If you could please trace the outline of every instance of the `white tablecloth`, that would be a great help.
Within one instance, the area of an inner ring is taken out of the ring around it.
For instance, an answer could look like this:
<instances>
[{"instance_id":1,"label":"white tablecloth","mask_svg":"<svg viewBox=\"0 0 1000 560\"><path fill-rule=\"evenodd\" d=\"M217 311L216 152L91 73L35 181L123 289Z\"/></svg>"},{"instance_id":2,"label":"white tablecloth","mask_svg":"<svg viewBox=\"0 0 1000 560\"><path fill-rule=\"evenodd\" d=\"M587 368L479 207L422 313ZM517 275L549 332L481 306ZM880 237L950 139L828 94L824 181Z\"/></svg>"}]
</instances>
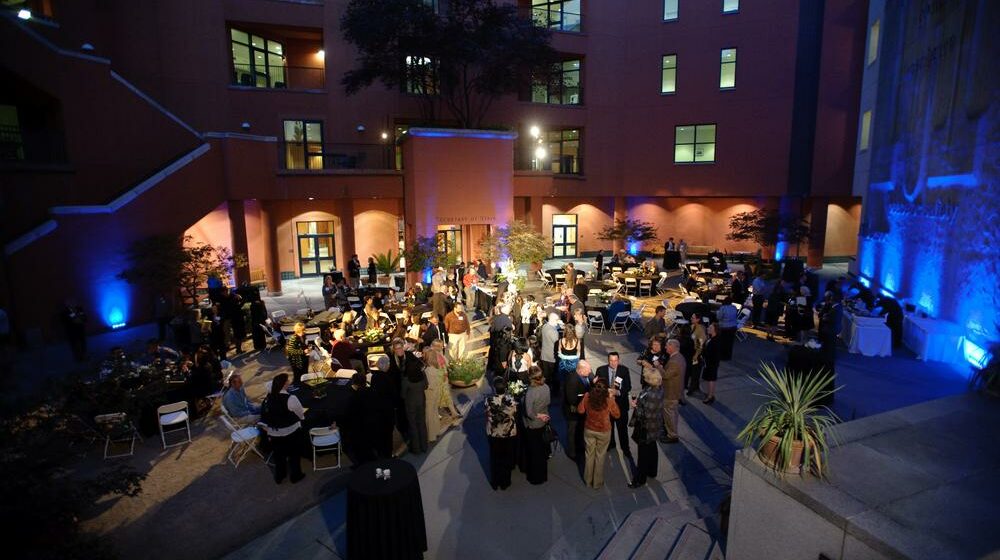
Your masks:
<instances>
[{"instance_id":1,"label":"white tablecloth","mask_svg":"<svg viewBox=\"0 0 1000 560\"><path fill-rule=\"evenodd\" d=\"M890 356L892 352L892 332L885 323L885 317L859 317L849 313L844 313L844 322L841 336L851 353L860 353L866 356Z\"/></svg>"},{"instance_id":2,"label":"white tablecloth","mask_svg":"<svg viewBox=\"0 0 1000 560\"><path fill-rule=\"evenodd\" d=\"M905 316L903 328L903 341L905 345L917 354L918 359L954 363L961 362L963 358L961 345L964 334L960 326L950 322L928 318L921 318L913 314Z\"/></svg>"}]
</instances>

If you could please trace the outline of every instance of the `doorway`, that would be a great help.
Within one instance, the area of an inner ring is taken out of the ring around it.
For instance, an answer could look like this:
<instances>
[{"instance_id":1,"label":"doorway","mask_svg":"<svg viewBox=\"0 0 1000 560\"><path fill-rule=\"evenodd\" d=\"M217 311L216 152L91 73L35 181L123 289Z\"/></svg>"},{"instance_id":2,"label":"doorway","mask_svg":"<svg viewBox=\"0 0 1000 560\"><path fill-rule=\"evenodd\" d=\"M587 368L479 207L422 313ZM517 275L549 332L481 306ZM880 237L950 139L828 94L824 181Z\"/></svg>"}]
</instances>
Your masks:
<instances>
[{"instance_id":1,"label":"doorway","mask_svg":"<svg viewBox=\"0 0 1000 560\"><path fill-rule=\"evenodd\" d=\"M577 257L577 214L553 214L552 219L553 258L567 257Z\"/></svg>"},{"instance_id":2,"label":"doorway","mask_svg":"<svg viewBox=\"0 0 1000 560\"><path fill-rule=\"evenodd\" d=\"M300 276L305 277L319 275L334 268L335 262L334 235L334 221L311 221L309 222L296 222L297 242L299 257Z\"/></svg>"}]
</instances>

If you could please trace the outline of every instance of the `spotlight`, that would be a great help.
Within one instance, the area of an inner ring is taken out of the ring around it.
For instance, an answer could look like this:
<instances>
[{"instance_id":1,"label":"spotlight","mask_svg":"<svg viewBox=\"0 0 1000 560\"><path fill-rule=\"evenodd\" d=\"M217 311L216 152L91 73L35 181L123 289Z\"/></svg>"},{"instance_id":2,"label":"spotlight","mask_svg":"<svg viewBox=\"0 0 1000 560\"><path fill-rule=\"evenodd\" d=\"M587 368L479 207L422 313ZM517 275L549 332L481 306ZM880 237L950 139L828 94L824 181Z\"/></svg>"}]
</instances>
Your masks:
<instances>
[{"instance_id":1,"label":"spotlight","mask_svg":"<svg viewBox=\"0 0 1000 560\"><path fill-rule=\"evenodd\" d=\"M30 20L32 16L31 10L27 9L20 9L17 14L17 18L24 20Z\"/></svg>"},{"instance_id":2,"label":"spotlight","mask_svg":"<svg viewBox=\"0 0 1000 560\"><path fill-rule=\"evenodd\" d=\"M359 124L356 128L356 131L360 133L365 131L366 129L366 128L363 124Z\"/></svg>"},{"instance_id":3,"label":"spotlight","mask_svg":"<svg viewBox=\"0 0 1000 560\"><path fill-rule=\"evenodd\" d=\"M381 134L381 138L382 140L386 140L390 137L389 136L387 132L382 132Z\"/></svg>"},{"instance_id":4,"label":"spotlight","mask_svg":"<svg viewBox=\"0 0 1000 560\"><path fill-rule=\"evenodd\" d=\"M84 51L94 51L94 46L90 43L83 43L80 48Z\"/></svg>"},{"instance_id":5,"label":"spotlight","mask_svg":"<svg viewBox=\"0 0 1000 560\"><path fill-rule=\"evenodd\" d=\"M320 49L316 52L316 56L321 59L325 59L325 51L324 49Z\"/></svg>"},{"instance_id":6,"label":"spotlight","mask_svg":"<svg viewBox=\"0 0 1000 560\"><path fill-rule=\"evenodd\" d=\"M539 160L543 160L547 158L547 152L545 148L540 146L535 149L535 158Z\"/></svg>"},{"instance_id":7,"label":"spotlight","mask_svg":"<svg viewBox=\"0 0 1000 560\"><path fill-rule=\"evenodd\" d=\"M244 130L248 130L251 128L251 124L247 121L245 121L241 123L241 128Z\"/></svg>"},{"instance_id":8,"label":"spotlight","mask_svg":"<svg viewBox=\"0 0 1000 560\"><path fill-rule=\"evenodd\" d=\"M530 135L534 138L538 138L539 137L541 132L540 127L536 125L532 125L529 130Z\"/></svg>"}]
</instances>

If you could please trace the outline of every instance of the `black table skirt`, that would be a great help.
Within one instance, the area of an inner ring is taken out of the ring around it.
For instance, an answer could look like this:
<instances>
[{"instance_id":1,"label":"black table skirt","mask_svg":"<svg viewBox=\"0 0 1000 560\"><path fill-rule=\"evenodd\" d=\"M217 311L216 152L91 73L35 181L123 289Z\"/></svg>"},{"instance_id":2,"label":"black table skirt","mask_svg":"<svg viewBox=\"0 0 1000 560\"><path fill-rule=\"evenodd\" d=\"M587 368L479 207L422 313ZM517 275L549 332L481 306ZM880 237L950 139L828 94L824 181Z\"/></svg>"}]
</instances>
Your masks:
<instances>
[{"instance_id":1,"label":"black table skirt","mask_svg":"<svg viewBox=\"0 0 1000 560\"><path fill-rule=\"evenodd\" d=\"M393 459L365 463L352 474L348 483L347 500L347 558L351 560L358 559L410 559L421 558L427 549L426 530L419 481L416 470L412 465L402 460ZM391 478L387 480L376 479L375 468L391 469Z\"/></svg>"},{"instance_id":2,"label":"black table skirt","mask_svg":"<svg viewBox=\"0 0 1000 560\"><path fill-rule=\"evenodd\" d=\"M789 347L786 368L790 373L801 376L815 373L821 370L830 373L834 373L834 377L825 389L832 391L836 386L834 364L830 356L821 349L812 349L799 345ZM831 404L833 400L833 394L819 402L823 404Z\"/></svg>"},{"instance_id":3,"label":"black table skirt","mask_svg":"<svg viewBox=\"0 0 1000 560\"><path fill-rule=\"evenodd\" d=\"M476 305L481 310L489 317L492 310L495 305L495 297L492 295L482 290L476 290Z\"/></svg>"}]
</instances>

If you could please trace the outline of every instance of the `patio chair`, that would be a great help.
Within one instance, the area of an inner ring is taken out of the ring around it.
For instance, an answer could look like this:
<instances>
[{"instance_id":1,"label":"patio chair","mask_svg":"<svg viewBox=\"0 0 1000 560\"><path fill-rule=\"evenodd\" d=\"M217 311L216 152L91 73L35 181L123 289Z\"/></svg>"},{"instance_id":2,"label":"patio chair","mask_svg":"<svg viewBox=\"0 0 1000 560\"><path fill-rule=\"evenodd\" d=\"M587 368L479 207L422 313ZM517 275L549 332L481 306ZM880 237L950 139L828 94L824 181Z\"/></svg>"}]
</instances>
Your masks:
<instances>
[{"instance_id":1,"label":"patio chair","mask_svg":"<svg viewBox=\"0 0 1000 560\"><path fill-rule=\"evenodd\" d=\"M626 293L638 293L638 283L636 279L629 277L624 278L625 290Z\"/></svg>"},{"instance_id":2,"label":"patio chair","mask_svg":"<svg viewBox=\"0 0 1000 560\"><path fill-rule=\"evenodd\" d=\"M265 344L265 352L269 353L274 349L280 347L277 335L271 327L265 323L260 323L259 326L264 334Z\"/></svg>"},{"instance_id":3,"label":"patio chair","mask_svg":"<svg viewBox=\"0 0 1000 560\"><path fill-rule=\"evenodd\" d=\"M321 329L318 327L307 327L304 332L304 334L307 344L321 338Z\"/></svg>"},{"instance_id":4,"label":"patio chair","mask_svg":"<svg viewBox=\"0 0 1000 560\"><path fill-rule=\"evenodd\" d=\"M747 323L748 323L751 316L751 311L749 307L743 307L738 314L735 337L741 342L747 340L748 336L744 330Z\"/></svg>"},{"instance_id":5,"label":"patio chair","mask_svg":"<svg viewBox=\"0 0 1000 560\"><path fill-rule=\"evenodd\" d=\"M190 423L189 419L188 404L185 400L158 407L157 411L158 423L163 449L191 442ZM186 431L186 439L169 445L166 442L166 435L169 433L179 432Z\"/></svg>"},{"instance_id":6,"label":"patio chair","mask_svg":"<svg viewBox=\"0 0 1000 560\"><path fill-rule=\"evenodd\" d=\"M256 426L241 427L229 418L228 414L221 417L222 423L230 432L231 444L227 455L227 459L236 469L248 454L252 452L259 456L266 463L267 459L262 454L257 447L256 443L261 431Z\"/></svg>"},{"instance_id":7,"label":"patio chair","mask_svg":"<svg viewBox=\"0 0 1000 560\"><path fill-rule=\"evenodd\" d=\"M134 452L134 448L136 439L143 440L126 413L111 413L95 416L94 421L103 432L105 441L104 452L104 459L132 456ZM128 444L128 451L116 454L109 454L114 444Z\"/></svg>"},{"instance_id":8,"label":"patio chair","mask_svg":"<svg viewBox=\"0 0 1000 560\"><path fill-rule=\"evenodd\" d=\"M277 322L282 318L286 316L288 314L283 310L279 310L272 311L271 315L272 319L276 322Z\"/></svg>"},{"instance_id":9,"label":"patio chair","mask_svg":"<svg viewBox=\"0 0 1000 560\"><path fill-rule=\"evenodd\" d=\"M611 322L610 329L614 334L627 334L629 329L629 311L622 311L617 313Z\"/></svg>"},{"instance_id":10,"label":"patio chair","mask_svg":"<svg viewBox=\"0 0 1000 560\"><path fill-rule=\"evenodd\" d=\"M619 274L623 272L623 268L619 266L615 266L611 268L612 274Z\"/></svg>"},{"instance_id":11,"label":"patio chair","mask_svg":"<svg viewBox=\"0 0 1000 560\"><path fill-rule=\"evenodd\" d=\"M647 306L644 302L637 310L632 310L629 314L629 319L630 323L638 328L641 328L641 319L643 316L643 312Z\"/></svg>"},{"instance_id":12,"label":"patio chair","mask_svg":"<svg viewBox=\"0 0 1000 560\"><path fill-rule=\"evenodd\" d=\"M594 328L600 328L600 334L603 334L606 327L603 314L600 311L592 310L587 312L587 320L588 332L592 332Z\"/></svg>"},{"instance_id":13,"label":"patio chair","mask_svg":"<svg viewBox=\"0 0 1000 560\"><path fill-rule=\"evenodd\" d=\"M554 286L558 288L559 287L565 285L565 281L566 275L564 274L556 274L554 277Z\"/></svg>"},{"instance_id":14,"label":"patio chair","mask_svg":"<svg viewBox=\"0 0 1000 560\"><path fill-rule=\"evenodd\" d=\"M309 433L313 454L313 471L336 469L341 467L341 437L338 429L326 427L311 428ZM318 467L318 455L325 453L332 453L335 452L337 457L336 465L323 467Z\"/></svg>"}]
</instances>

